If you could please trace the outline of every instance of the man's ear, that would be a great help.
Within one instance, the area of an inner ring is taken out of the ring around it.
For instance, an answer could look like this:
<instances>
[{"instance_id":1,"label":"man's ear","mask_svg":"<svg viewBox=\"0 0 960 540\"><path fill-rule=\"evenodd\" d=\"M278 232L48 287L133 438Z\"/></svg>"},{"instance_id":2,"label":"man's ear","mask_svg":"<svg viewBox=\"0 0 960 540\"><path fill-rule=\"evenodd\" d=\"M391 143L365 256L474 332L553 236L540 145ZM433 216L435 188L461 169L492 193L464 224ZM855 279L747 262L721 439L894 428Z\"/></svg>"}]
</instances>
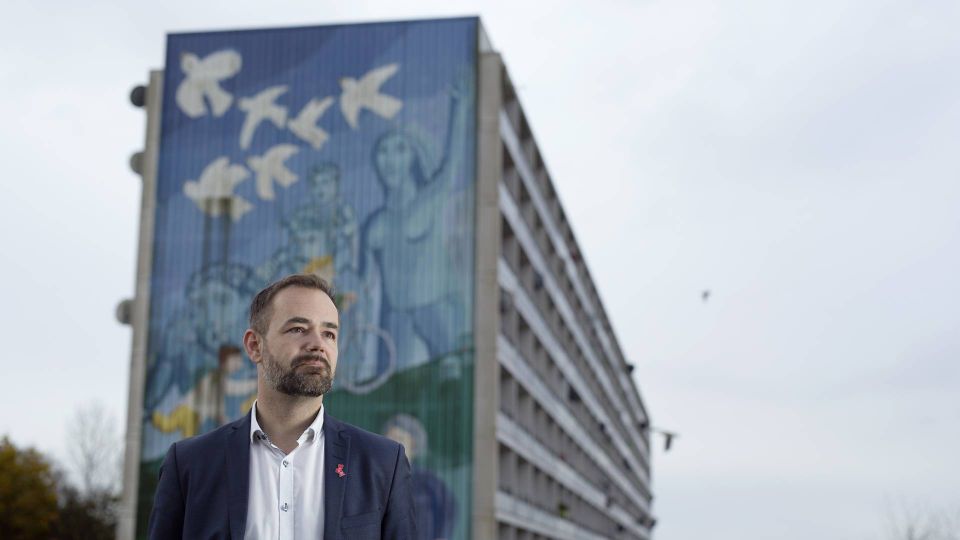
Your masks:
<instances>
[{"instance_id":1,"label":"man's ear","mask_svg":"<svg viewBox=\"0 0 960 540\"><path fill-rule=\"evenodd\" d=\"M252 329L247 329L243 337L243 344L247 354L254 364L259 364L262 359L262 338Z\"/></svg>"}]
</instances>

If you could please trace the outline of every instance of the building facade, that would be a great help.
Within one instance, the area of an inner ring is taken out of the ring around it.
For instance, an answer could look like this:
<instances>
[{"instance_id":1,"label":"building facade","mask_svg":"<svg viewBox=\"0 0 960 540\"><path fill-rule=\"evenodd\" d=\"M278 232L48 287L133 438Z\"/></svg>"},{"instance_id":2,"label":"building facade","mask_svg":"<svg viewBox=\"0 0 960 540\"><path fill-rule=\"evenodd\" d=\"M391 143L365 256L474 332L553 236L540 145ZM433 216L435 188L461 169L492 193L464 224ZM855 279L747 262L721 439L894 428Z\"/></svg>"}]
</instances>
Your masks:
<instances>
[{"instance_id":1,"label":"building facade","mask_svg":"<svg viewBox=\"0 0 960 540\"><path fill-rule=\"evenodd\" d=\"M343 328L335 389L324 401L331 415L403 442L411 460L419 528L424 538L650 538L652 527L648 417L505 69L476 18L450 19L170 35L164 72L154 72L146 91L147 145L138 163L144 182L136 296L128 306L134 330L121 538L144 537L160 460L171 442L208 431L247 412L255 394L256 372L240 353L248 299L264 284L290 272L313 272L334 281Z\"/></svg>"}]
</instances>

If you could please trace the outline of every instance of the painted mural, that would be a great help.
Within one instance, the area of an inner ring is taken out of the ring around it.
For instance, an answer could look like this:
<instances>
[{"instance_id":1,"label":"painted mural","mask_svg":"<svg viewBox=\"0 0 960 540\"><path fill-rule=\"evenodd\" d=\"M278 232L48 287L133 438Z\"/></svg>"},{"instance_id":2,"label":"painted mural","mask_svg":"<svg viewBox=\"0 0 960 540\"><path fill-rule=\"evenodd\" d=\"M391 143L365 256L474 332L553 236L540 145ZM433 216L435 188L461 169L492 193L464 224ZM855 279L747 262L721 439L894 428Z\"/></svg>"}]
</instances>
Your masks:
<instances>
[{"instance_id":1,"label":"painted mural","mask_svg":"<svg viewBox=\"0 0 960 540\"><path fill-rule=\"evenodd\" d=\"M341 316L340 356L334 388L324 401L331 414L404 443L413 467L415 500L422 539L469 538L472 470L474 202L477 20L466 18L405 22L169 35L163 93L138 515L138 536L143 538L160 462L172 442L209 431L248 412L256 392L256 371L241 347L250 298L264 285L289 273L312 272L334 282Z\"/></svg>"}]
</instances>

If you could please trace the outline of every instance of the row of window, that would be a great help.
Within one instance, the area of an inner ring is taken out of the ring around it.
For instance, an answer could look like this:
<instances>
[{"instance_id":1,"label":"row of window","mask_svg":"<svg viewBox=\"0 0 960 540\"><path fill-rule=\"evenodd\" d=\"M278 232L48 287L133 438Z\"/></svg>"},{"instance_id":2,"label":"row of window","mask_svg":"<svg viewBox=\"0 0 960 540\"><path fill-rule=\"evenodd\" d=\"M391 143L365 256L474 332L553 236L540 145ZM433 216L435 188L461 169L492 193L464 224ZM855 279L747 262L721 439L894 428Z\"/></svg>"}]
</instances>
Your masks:
<instances>
[{"instance_id":1,"label":"row of window","mask_svg":"<svg viewBox=\"0 0 960 540\"><path fill-rule=\"evenodd\" d=\"M588 295L592 304L598 307L602 304L581 254L549 175L541 158L531 130L507 75L504 74L503 98L505 111L511 125L513 132L517 134L525 161L533 172L537 190L542 194L552 220L556 224ZM509 151L504 147L504 181L514 198L523 206L530 198L521 180ZM537 215L535 221L527 220L534 226L533 230L539 235L542 223ZM612 328L604 316L603 324L612 335ZM548 253L555 248L549 244L544 252ZM537 243L548 244L539 238Z\"/></svg>"},{"instance_id":2,"label":"row of window","mask_svg":"<svg viewBox=\"0 0 960 540\"><path fill-rule=\"evenodd\" d=\"M501 370L500 383L501 411L556 457L568 465L585 481L604 494L607 498L607 503L617 505L638 519L645 517L643 510L598 466L595 461L562 427L506 370Z\"/></svg>"},{"instance_id":3,"label":"row of window","mask_svg":"<svg viewBox=\"0 0 960 540\"><path fill-rule=\"evenodd\" d=\"M511 157L505 145L503 151L503 181L517 205L519 212L532 236L551 276L570 306L579 326L587 330L584 334L591 348L603 359L607 356L595 330L597 323L611 336L612 330L601 309L589 309L581 301L563 261L549 237L544 223L536 209ZM544 285L544 280L539 271L533 268L529 259L517 240L513 230L504 218L501 224L501 248L507 260L514 263L514 268L554 331L561 335L570 331L565 326ZM630 376L631 367L623 364L622 369L613 369L609 362L600 362L610 380L615 381L624 376ZM613 390L624 405L631 402L621 385L613 384ZM642 431L645 420L628 432L621 424L624 433ZM628 442L639 455L638 441L629 438ZM587 276L584 265L577 264L581 276ZM592 280L580 278L581 283L587 283L592 287ZM620 414L611 414L616 420L620 424ZM595 298L593 304L599 306L599 299Z\"/></svg>"},{"instance_id":4,"label":"row of window","mask_svg":"<svg viewBox=\"0 0 960 540\"><path fill-rule=\"evenodd\" d=\"M534 532L505 523L502 522L498 524L498 540L551 540L550 537L541 535Z\"/></svg>"},{"instance_id":5,"label":"row of window","mask_svg":"<svg viewBox=\"0 0 960 540\"><path fill-rule=\"evenodd\" d=\"M518 312L512 310L501 316L501 332L535 372L553 394L566 402L568 409L584 429L612 458L618 455L614 448L604 425L589 412L581 397L566 379L558 366L551 358L523 318ZM535 412L544 412L540 406L513 378L506 370L501 370L501 405L504 411L516 411L526 418L527 408ZM549 447L556 448L561 441L555 438L546 436L550 433L540 429L544 424L535 423L534 436ZM551 424L560 432L560 427L555 423Z\"/></svg>"},{"instance_id":6,"label":"row of window","mask_svg":"<svg viewBox=\"0 0 960 540\"><path fill-rule=\"evenodd\" d=\"M577 369L577 376L586 383L592 395L597 397L609 420L620 433L627 434L631 433L623 424L620 416L615 410L608 394L600 383L596 373L591 367L573 334L531 263L529 258L521 247L508 220L501 217L501 252L504 260L516 276L551 333ZM513 307L512 298L507 292L501 291L501 333L513 342L524 357L543 374L544 380L555 383L552 387L558 396L567 393L562 372L528 324ZM606 432L607 427L584 408L584 423L594 429L599 430L611 456L618 456ZM628 436L626 442L642 467L649 467L638 445L647 443ZM621 378L629 375L620 373Z\"/></svg>"},{"instance_id":7,"label":"row of window","mask_svg":"<svg viewBox=\"0 0 960 540\"><path fill-rule=\"evenodd\" d=\"M646 515L640 507L596 463L595 457L591 455L564 430L553 416L554 412L549 411L506 369L501 369L499 385L500 411L512 420L543 447L569 466L586 482L592 485L606 496L609 504L616 504L638 519L643 519ZM569 388L564 392L557 392L557 382L551 382L544 377L542 372L538 372L539 377L557 396L566 401L567 408L584 428L588 428L590 419L582 403ZM601 426L595 430L586 429L591 439L609 449L609 437ZM614 461L618 465L629 471L626 461ZM643 486L639 493L650 493ZM623 476L636 478L636 475L626 474ZM565 384L560 379L559 384Z\"/></svg>"},{"instance_id":8,"label":"row of window","mask_svg":"<svg viewBox=\"0 0 960 540\"><path fill-rule=\"evenodd\" d=\"M500 490L529 505L538 509L546 514L571 522L582 528L604 537L631 538L625 527L560 483L538 465L527 460L501 443L499 447L499 485Z\"/></svg>"}]
</instances>

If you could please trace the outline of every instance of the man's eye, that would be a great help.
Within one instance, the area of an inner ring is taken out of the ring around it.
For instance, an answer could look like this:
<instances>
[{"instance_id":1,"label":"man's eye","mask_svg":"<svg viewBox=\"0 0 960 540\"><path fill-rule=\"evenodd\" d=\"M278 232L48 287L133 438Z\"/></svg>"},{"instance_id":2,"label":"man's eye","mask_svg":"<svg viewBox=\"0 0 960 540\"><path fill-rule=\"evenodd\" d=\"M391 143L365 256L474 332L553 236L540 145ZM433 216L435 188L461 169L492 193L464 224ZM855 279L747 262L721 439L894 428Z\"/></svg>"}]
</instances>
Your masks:
<instances>
[{"instance_id":1,"label":"man's eye","mask_svg":"<svg viewBox=\"0 0 960 540\"><path fill-rule=\"evenodd\" d=\"M297 333L302 333L306 330L304 328L300 327L293 327L288 330L288 332Z\"/></svg>"},{"instance_id":2,"label":"man's eye","mask_svg":"<svg viewBox=\"0 0 960 540\"><path fill-rule=\"evenodd\" d=\"M326 337L332 340L336 340L336 336L337 337L335 333L330 331L326 331L328 332L325 332Z\"/></svg>"}]
</instances>

